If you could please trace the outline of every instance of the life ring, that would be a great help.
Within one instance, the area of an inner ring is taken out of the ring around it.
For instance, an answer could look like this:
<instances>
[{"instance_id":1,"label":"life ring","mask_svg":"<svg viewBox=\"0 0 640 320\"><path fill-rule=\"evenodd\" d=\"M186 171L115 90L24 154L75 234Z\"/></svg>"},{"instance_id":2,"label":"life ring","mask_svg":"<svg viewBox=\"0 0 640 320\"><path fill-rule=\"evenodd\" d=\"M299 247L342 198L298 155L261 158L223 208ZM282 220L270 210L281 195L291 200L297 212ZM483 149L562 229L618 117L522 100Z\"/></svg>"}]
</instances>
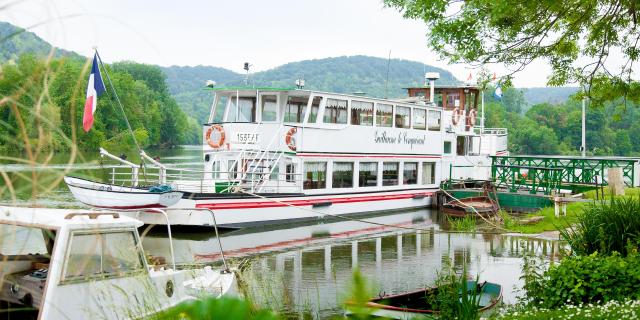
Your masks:
<instances>
[{"instance_id":1,"label":"life ring","mask_svg":"<svg viewBox=\"0 0 640 320\"><path fill-rule=\"evenodd\" d=\"M452 116L452 124L457 125L459 122L461 114L461 111L457 108L456 107L453 111Z\"/></svg>"},{"instance_id":2,"label":"life ring","mask_svg":"<svg viewBox=\"0 0 640 320\"><path fill-rule=\"evenodd\" d=\"M285 142L287 146L290 150L295 151L297 150L296 143L294 135L295 135L297 131L297 127L293 127L289 129L285 137Z\"/></svg>"},{"instance_id":3,"label":"life ring","mask_svg":"<svg viewBox=\"0 0 640 320\"><path fill-rule=\"evenodd\" d=\"M468 122L470 126L474 126L476 123L477 113L476 109L471 109L468 116Z\"/></svg>"},{"instance_id":4,"label":"life ring","mask_svg":"<svg viewBox=\"0 0 640 320\"><path fill-rule=\"evenodd\" d=\"M209 127L206 133L205 138L209 146L216 149L220 147L224 144L225 138L225 133L223 127L219 125L211 125L213 126ZM214 130L218 132L220 137L217 141L213 141L211 140L211 136Z\"/></svg>"}]
</instances>

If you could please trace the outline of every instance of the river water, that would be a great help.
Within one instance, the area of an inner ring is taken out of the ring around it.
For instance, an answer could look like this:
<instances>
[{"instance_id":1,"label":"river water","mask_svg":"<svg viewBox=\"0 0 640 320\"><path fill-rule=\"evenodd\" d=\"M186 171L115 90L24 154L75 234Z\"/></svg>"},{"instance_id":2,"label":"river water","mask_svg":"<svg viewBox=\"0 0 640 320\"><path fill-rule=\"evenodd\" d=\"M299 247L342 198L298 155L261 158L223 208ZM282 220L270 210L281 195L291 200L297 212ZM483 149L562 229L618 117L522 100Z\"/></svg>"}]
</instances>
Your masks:
<instances>
[{"instance_id":1,"label":"river water","mask_svg":"<svg viewBox=\"0 0 640 320\"><path fill-rule=\"evenodd\" d=\"M515 302L522 284L520 277L524 253L530 253L554 260L558 250L556 241L526 239L516 235L503 235L471 233L451 233L444 230L438 212L426 209L416 211L396 212L363 217L362 221L348 220L320 220L313 223L227 231L222 233L219 243L211 229L172 229L176 263L186 265L197 263L221 265L221 246L229 264L241 267L241 278L245 295L259 305L295 315L304 315L324 318L341 313L341 304L348 294L353 272L358 268L374 288L372 294L389 294L419 289L433 285L439 273L448 262L457 271L467 270L472 277L478 276L481 281L497 282L503 286L505 303ZM73 174L100 178L100 163L96 157L83 158L83 162L67 165L63 154L45 166L33 166L21 164L0 164L0 171L11 177L11 189L4 179L0 187L0 201L4 204L36 204L47 206L80 206L59 181L66 172ZM145 251L152 256L161 256L170 262L169 240L164 226L141 229ZM163 152L160 156L162 162L194 168L202 166L200 147L187 147ZM35 172L39 185L30 184Z\"/></svg>"}]
</instances>

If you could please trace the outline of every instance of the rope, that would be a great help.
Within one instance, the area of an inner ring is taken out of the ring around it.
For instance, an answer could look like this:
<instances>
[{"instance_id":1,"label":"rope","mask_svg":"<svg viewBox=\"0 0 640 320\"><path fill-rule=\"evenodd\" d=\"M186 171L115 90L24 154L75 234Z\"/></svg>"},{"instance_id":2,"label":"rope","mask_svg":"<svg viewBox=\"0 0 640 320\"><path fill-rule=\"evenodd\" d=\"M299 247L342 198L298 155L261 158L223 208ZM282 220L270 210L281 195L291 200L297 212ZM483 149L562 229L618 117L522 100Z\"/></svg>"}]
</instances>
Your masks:
<instances>
[{"instance_id":1,"label":"rope","mask_svg":"<svg viewBox=\"0 0 640 320\"><path fill-rule=\"evenodd\" d=\"M324 216L327 216L348 221L360 222L379 226L400 229L420 232L421 233L468 233L463 231L445 231L439 230L414 227L403 226L393 225L371 221L364 220L356 218L322 212L313 209L295 206L291 204L278 200L270 198L244 190L236 186L236 191L249 195L270 201L287 206L310 212ZM482 232L488 234L500 234L497 232Z\"/></svg>"},{"instance_id":2,"label":"rope","mask_svg":"<svg viewBox=\"0 0 640 320\"><path fill-rule=\"evenodd\" d=\"M133 140L135 145L138 150L138 154L142 154L142 149L138 143L127 116L123 106L121 102L113 85L108 72L97 50L95 50L99 63L103 70L105 74L109 84L113 92L113 94L121 111L128 129L131 134ZM143 176L146 184L147 180L144 159L141 158L141 166L143 169Z\"/></svg>"},{"instance_id":3,"label":"rope","mask_svg":"<svg viewBox=\"0 0 640 320\"><path fill-rule=\"evenodd\" d=\"M459 199L455 197L445 190L441 188L441 191L445 193L448 196L462 205L463 207L470 208L474 211L477 216L478 216L488 224L498 229L506 231L511 231L509 230L501 227L491 222L482 216L474 207L467 204L466 204Z\"/></svg>"}]
</instances>

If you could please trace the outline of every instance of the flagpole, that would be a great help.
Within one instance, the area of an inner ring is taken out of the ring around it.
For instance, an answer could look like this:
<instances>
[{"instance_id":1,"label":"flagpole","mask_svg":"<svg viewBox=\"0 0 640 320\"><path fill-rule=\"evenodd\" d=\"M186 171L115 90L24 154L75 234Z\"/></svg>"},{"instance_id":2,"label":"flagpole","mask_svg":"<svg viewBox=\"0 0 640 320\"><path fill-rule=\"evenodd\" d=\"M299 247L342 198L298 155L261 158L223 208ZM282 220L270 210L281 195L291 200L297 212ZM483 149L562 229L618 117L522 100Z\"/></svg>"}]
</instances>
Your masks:
<instances>
[{"instance_id":1,"label":"flagpole","mask_svg":"<svg viewBox=\"0 0 640 320\"><path fill-rule=\"evenodd\" d=\"M130 124L127 117L126 113L114 87L111 80L106 68L104 65L100 55L94 46L95 53L98 59L99 63L103 70L105 74L109 84L113 92L115 98L125 119L125 122L132 136L134 142L140 154L142 151L138 143L134 133Z\"/></svg>"}]
</instances>

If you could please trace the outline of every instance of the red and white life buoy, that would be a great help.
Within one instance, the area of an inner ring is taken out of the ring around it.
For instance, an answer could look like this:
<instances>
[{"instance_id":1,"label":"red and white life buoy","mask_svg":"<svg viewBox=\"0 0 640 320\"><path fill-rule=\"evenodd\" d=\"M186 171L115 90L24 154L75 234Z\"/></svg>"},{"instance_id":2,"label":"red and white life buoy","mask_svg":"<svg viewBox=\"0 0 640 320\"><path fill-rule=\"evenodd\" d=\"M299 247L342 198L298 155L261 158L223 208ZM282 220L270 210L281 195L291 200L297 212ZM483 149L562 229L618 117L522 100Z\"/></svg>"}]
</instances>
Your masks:
<instances>
[{"instance_id":1,"label":"red and white life buoy","mask_svg":"<svg viewBox=\"0 0 640 320\"><path fill-rule=\"evenodd\" d=\"M213 126L209 127L205 135L205 138L208 145L215 149L219 148L224 144L225 138L225 133L223 127L219 125L211 125ZM219 136L216 140L215 136L212 141L212 135L215 130Z\"/></svg>"},{"instance_id":2,"label":"red and white life buoy","mask_svg":"<svg viewBox=\"0 0 640 320\"><path fill-rule=\"evenodd\" d=\"M477 113L476 109L471 109L468 116L468 123L470 126L474 126L476 123Z\"/></svg>"},{"instance_id":3,"label":"red and white life buoy","mask_svg":"<svg viewBox=\"0 0 640 320\"><path fill-rule=\"evenodd\" d=\"M295 151L297 150L295 136L297 129L296 127L291 127L293 128L289 129L285 136L285 142L287 146L290 150Z\"/></svg>"},{"instance_id":4,"label":"red and white life buoy","mask_svg":"<svg viewBox=\"0 0 640 320\"><path fill-rule=\"evenodd\" d=\"M459 108L455 108L453 111L452 116L452 123L453 125L457 125L459 122L461 114L462 113L460 109Z\"/></svg>"}]
</instances>

